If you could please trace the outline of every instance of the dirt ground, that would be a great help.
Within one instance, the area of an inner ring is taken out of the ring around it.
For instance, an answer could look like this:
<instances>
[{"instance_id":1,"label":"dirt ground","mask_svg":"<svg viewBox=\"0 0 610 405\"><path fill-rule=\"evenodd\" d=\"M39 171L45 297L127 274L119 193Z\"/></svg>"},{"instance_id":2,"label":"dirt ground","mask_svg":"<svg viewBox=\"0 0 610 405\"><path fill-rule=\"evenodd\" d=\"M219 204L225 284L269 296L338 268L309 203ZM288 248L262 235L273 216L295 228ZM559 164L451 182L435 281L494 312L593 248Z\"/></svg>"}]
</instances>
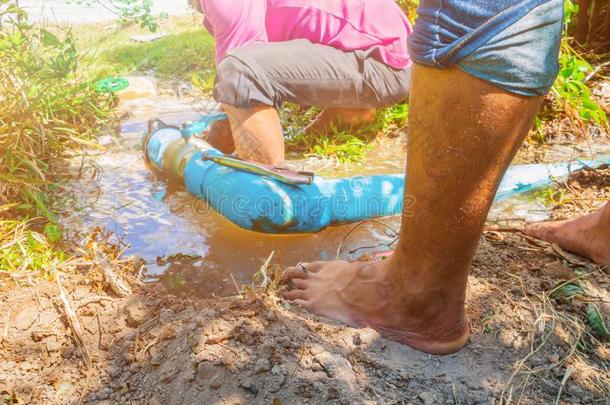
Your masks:
<instances>
[{"instance_id":1,"label":"dirt ground","mask_svg":"<svg viewBox=\"0 0 610 405\"><path fill-rule=\"evenodd\" d=\"M511 403L534 404L610 404L610 345L594 333L585 316L585 306L595 301L608 322L610 280L606 270L542 242L531 240L507 224L489 224L472 267L466 307L471 320L472 335L465 349L448 357L427 355L385 339L372 329L352 329L312 316L282 299L277 291L246 288L243 295L219 300L200 300L171 294L158 285L137 285L134 275L124 275L134 293L121 299L104 280L99 267L85 265L80 275L64 275L60 279L67 296L62 300L58 282L33 280L25 275L0 274L0 394L7 403L50 404L300 404L304 403L435 404L492 404ZM610 197L610 169L576 175L559 190L561 200L552 212L557 219L593 210ZM556 294L566 282L577 279L585 292L571 298ZM99 249L108 266L116 262L117 251ZM69 317L66 302L77 315ZM122 261L116 274L129 265Z\"/></svg>"}]
</instances>

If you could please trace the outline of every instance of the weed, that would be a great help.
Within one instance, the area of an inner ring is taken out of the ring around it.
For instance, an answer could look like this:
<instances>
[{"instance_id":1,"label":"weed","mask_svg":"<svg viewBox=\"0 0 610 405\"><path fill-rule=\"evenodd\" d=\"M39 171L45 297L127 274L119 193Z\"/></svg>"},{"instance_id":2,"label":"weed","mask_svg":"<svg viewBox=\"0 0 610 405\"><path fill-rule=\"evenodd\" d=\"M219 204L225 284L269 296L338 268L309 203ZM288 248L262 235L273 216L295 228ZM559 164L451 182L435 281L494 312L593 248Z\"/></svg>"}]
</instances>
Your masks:
<instances>
[{"instance_id":1,"label":"weed","mask_svg":"<svg viewBox=\"0 0 610 405\"><path fill-rule=\"evenodd\" d=\"M43 28L35 29L27 23L9 19L0 36L0 125L0 204L17 203L15 209L33 209L53 220L45 200L44 189L48 182L46 173L50 159L68 148L80 145L94 145L93 139L105 124L110 115L110 97L96 94L90 82L84 81L75 74L79 61L74 38L70 32L61 38ZM5 17L10 11L17 12L15 8L10 8L0 16Z\"/></svg>"},{"instance_id":2,"label":"weed","mask_svg":"<svg viewBox=\"0 0 610 405\"><path fill-rule=\"evenodd\" d=\"M342 163L355 163L363 161L369 148L369 142L378 135L387 135L405 126L408 118L408 106L405 102L378 111L374 122L363 127L350 130L341 130L333 129L327 135L319 136L307 136L301 131L320 112L320 108L315 107L304 109L293 104L286 103L282 108L281 115L285 128L288 149L293 152L309 154L325 158L335 158Z\"/></svg>"},{"instance_id":3,"label":"weed","mask_svg":"<svg viewBox=\"0 0 610 405\"><path fill-rule=\"evenodd\" d=\"M49 237L32 229L32 225L31 221L8 220L10 221L0 221L0 256L0 269L6 270L25 271L25 270L39 272L39 274L50 277L53 269L58 267L68 259L67 255L59 249L54 247ZM54 240L58 235L53 236Z\"/></svg>"},{"instance_id":4,"label":"weed","mask_svg":"<svg viewBox=\"0 0 610 405\"><path fill-rule=\"evenodd\" d=\"M319 138L317 144L313 147L312 152L319 157L335 157L340 163L350 163L362 161L366 157L366 152L369 147L365 142L350 133L343 131L333 131L330 136L324 136Z\"/></svg>"},{"instance_id":5,"label":"weed","mask_svg":"<svg viewBox=\"0 0 610 405\"><path fill-rule=\"evenodd\" d=\"M85 80L76 73L81 62L71 30L60 36L41 27L33 27L28 23L27 14L18 7L15 0L0 0L0 19L3 24L0 33L0 221L1 268L11 270L20 269L47 270L63 259L63 253L53 248L53 243L61 239L61 230L54 224L55 216L48 207L46 192L52 181L52 175L49 171L49 163L64 151L84 146L95 146L94 137L105 127L111 116L111 97L95 93L91 82ZM45 221L30 221L30 217L43 216Z\"/></svg>"},{"instance_id":6,"label":"weed","mask_svg":"<svg viewBox=\"0 0 610 405\"><path fill-rule=\"evenodd\" d=\"M569 202L569 198L567 197L566 193L563 189L559 189L553 186L551 186L534 192L534 198L539 201L543 203L547 207L555 207L563 205Z\"/></svg>"},{"instance_id":7,"label":"weed","mask_svg":"<svg viewBox=\"0 0 610 405\"><path fill-rule=\"evenodd\" d=\"M383 109L379 110L377 114L376 121L373 125L378 127L379 131L385 134L407 126L409 108L407 103L405 102Z\"/></svg>"},{"instance_id":8,"label":"weed","mask_svg":"<svg viewBox=\"0 0 610 405\"><path fill-rule=\"evenodd\" d=\"M591 97L591 91L586 82L586 77L593 69L591 65L583 58L565 41L562 43L562 52L559 59L560 69L558 77L552 88L552 92L555 97L556 109L574 109L578 118L587 123L594 123L601 126L607 126L608 120L605 112L601 106Z\"/></svg>"},{"instance_id":9,"label":"weed","mask_svg":"<svg viewBox=\"0 0 610 405\"><path fill-rule=\"evenodd\" d=\"M301 133L298 134L289 139L287 143L290 150L323 158L335 158L341 163L354 163L362 161L366 156L369 145L359 137L347 131L332 130L328 135L316 136L307 136Z\"/></svg>"},{"instance_id":10,"label":"weed","mask_svg":"<svg viewBox=\"0 0 610 405\"><path fill-rule=\"evenodd\" d=\"M561 115L566 114L577 124L581 127L585 125L594 124L603 128L608 129L608 120L605 111L592 97L591 90L587 84L588 77L593 71L591 64L571 45L572 39L569 35L574 25L574 17L579 11L578 6L571 0L566 0L565 7L564 29L559 60L560 69L556 81L552 87L549 99L550 103L545 103L543 111L537 119L535 129L529 137L538 143L546 142L545 123Z\"/></svg>"}]
</instances>

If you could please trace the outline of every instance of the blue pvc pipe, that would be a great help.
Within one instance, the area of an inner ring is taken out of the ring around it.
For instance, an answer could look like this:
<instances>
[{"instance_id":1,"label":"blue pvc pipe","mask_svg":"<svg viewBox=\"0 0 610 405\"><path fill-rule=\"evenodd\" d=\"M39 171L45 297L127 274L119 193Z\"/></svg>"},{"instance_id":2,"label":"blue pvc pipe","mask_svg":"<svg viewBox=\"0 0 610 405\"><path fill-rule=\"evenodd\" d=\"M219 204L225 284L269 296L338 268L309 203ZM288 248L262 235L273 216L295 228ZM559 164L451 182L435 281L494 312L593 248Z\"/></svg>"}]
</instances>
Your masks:
<instances>
[{"instance_id":1,"label":"blue pvc pipe","mask_svg":"<svg viewBox=\"0 0 610 405\"><path fill-rule=\"evenodd\" d=\"M224 166L201 158L204 152L209 155L221 153L206 143L196 138L186 142L177 128L162 128L146 137L145 152L149 161L158 169L172 178L183 182L189 192L204 200L219 213L240 227L260 232L281 234L315 232L332 225L362 221L367 219L401 214L403 205L404 174L378 175L336 179L327 179L316 177L311 185L290 185L268 178ZM591 161L580 161L552 164L538 164L511 166L502 180L496 199L504 198L550 184L555 179L564 178L572 172L588 167L596 167L610 163L610 155Z\"/></svg>"},{"instance_id":2,"label":"blue pvc pipe","mask_svg":"<svg viewBox=\"0 0 610 405\"><path fill-rule=\"evenodd\" d=\"M586 168L598 168L602 166L610 164L610 155L605 155L593 160L577 160L568 162L564 162L543 164L534 164L514 165L510 166L503 178L496 195L495 199L498 200L513 196L551 185L553 181L562 180L569 176L570 174Z\"/></svg>"},{"instance_id":3,"label":"blue pvc pipe","mask_svg":"<svg viewBox=\"0 0 610 405\"><path fill-rule=\"evenodd\" d=\"M218 212L242 228L268 233L302 233L319 231L331 225L361 221L366 219L393 215L401 213L403 202L404 178L403 174L358 177L339 179L327 179L316 177L311 185L290 185L268 178L224 166L211 161L200 159L204 151L209 155L221 153L199 140L185 143L178 129L166 128L155 131L147 141L146 152L151 164L174 179L181 178L188 191L207 202ZM176 169L182 167L182 173L175 173Z\"/></svg>"}]
</instances>

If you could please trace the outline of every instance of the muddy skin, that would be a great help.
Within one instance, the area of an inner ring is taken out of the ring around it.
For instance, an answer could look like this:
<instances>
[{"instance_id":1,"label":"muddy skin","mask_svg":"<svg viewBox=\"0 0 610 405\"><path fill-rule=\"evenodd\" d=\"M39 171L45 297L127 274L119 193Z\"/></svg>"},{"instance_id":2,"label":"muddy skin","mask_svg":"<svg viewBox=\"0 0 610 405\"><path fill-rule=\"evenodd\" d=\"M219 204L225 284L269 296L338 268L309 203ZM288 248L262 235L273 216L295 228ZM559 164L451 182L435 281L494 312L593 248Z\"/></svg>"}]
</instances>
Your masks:
<instances>
[{"instance_id":1,"label":"muddy skin","mask_svg":"<svg viewBox=\"0 0 610 405\"><path fill-rule=\"evenodd\" d=\"M406 175L409 180L404 201L413 201L412 207L403 213L400 238L395 254L381 264L336 262L305 264L307 272L294 268L289 269L287 277L295 287L287 297L312 312L347 324L370 326L388 337L427 353L446 354L459 350L467 341L469 332L464 312L465 292L472 259L476 250L485 221L501 178L529 130L542 101L541 97L526 98L514 95L456 69L440 70L416 65L413 71L407 149L408 153Z\"/></svg>"},{"instance_id":2,"label":"muddy skin","mask_svg":"<svg viewBox=\"0 0 610 405\"><path fill-rule=\"evenodd\" d=\"M230 122L228 120L224 120L213 123L207 136L206 141L212 146L220 151L225 154L233 154L235 151L235 145L233 139Z\"/></svg>"},{"instance_id":3,"label":"muddy skin","mask_svg":"<svg viewBox=\"0 0 610 405\"><path fill-rule=\"evenodd\" d=\"M597 212L574 219L570 220L540 223L531 225L525 228L525 232L530 236L547 241L551 243L555 243L564 249L584 256L603 266L610 267L610 202L608 202Z\"/></svg>"},{"instance_id":4,"label":"muddy skin","mask_svg":"<svg viewBox=\"0 0 610 405\"><path fill-rule=\"evenodd\" d=\"M469 336L468 321L464 311L464 296L457 296L453 293L440 288L429 290L419 290L416 285L411 291L404 291L393 280L392 274L396 265L393 258L378 263L364 262L335 262L328 264L319 261L305 265L306 271L299 267L288 268L285 277L294 288L286 293L286 297L313 313L356 327L373 327L385 337L410 346L424 352L436 354L448 354L456 352L466 344Z\"/></svg>"},{"instance_id":5,"label":"muddy skin","mask_svg":"<svg viewBox=\"0 0 610 405\"><path fill-rule=\"evenodd\" d=\"M237 154L240 158L274 166L279 166L283 164L285 160L285 154L284 141L279 116L277 110L272 107L261 104L251 108L238 108L227 105L222 105L222 109L226 112L229 118L234 143Z\"/></svg>"}]
</instances>

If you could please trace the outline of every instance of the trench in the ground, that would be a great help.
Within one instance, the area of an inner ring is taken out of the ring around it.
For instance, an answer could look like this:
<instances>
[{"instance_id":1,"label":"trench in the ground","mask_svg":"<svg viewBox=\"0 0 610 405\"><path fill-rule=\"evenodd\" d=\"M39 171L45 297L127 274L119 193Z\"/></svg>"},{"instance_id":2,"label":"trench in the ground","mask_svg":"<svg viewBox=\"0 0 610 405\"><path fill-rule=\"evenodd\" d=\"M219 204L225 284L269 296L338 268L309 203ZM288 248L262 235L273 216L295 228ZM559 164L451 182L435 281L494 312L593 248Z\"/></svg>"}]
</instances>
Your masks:
<instances>
[{"instance_id":1,"label":"trench in the ground","mask_svg":"<svg viewBox=\"0 0 610 405\"><path fill-rule=\"evenodd\" d=\"M118 137L105 136L101 139L108 149L103 152L91 152L85 159L81 156L67 160L66 164L73 176L64 186L58 209L66 229L84 231L95 226L106 228L128 246L126 253L139 256L146 262L141 278L148 282L161 282L171 289L205 297L231 295L236 293L236 285L250 284L254 275L273 251L275 264L286 266L303 261L328 260L338 257L349 260L378 251L388 250L400 225L400 217L383 218L382 222L367 222L347 235L354 225L329 228L319 233L299 235L268 235L240 229L196 199L179 186L171 184L148 168L140 152L140 142L148 118L157 117L170 124L179 124L216 109L215 102L171 99L140 99L127 102L121 108L131 116L122 122ZM360 164L348 166L336 164L329 160L314 158L290 162L294 166L303 167L328 177L404 172L405 150L399 139L386 139L375 143L366 160ZM549 216L543 205L529 195L495 204L487 220L496 221L520 219L541 220ZM567 160L576 156L590 156L595 153L585 144L559 147L547 150L545 157L547 161Z\"/></svg>"}]
</instances>

